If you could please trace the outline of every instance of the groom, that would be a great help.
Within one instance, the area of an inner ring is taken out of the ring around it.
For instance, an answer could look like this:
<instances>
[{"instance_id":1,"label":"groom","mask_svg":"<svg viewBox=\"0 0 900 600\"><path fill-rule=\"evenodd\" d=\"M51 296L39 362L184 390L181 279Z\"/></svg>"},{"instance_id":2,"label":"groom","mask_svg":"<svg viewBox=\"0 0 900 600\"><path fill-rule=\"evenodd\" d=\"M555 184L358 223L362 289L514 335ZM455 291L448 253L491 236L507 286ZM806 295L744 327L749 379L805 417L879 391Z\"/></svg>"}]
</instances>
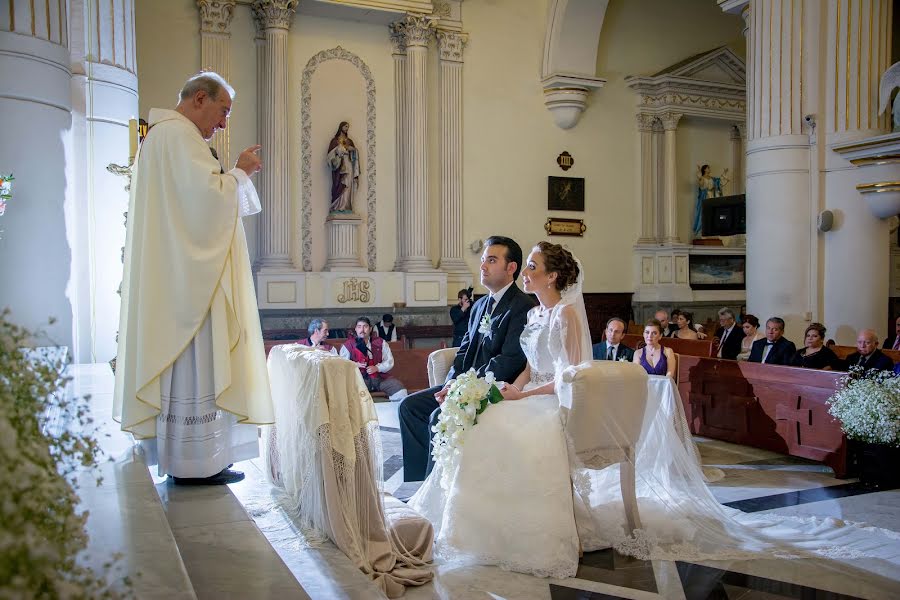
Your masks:
<instances>
[{"instance_id":1,"label":"groom","mask_svg":"<svg viewBox=\"0 0 900 600\"><path fill-rule=\"evenodd\" d=\"M444 385L433 387L408 396L400 403L399 414L404 463L404 481L422 481L431 472L434 463L431 454L431 426L436 422L440 405L445 399L450 383L457 375L474 368L480 377L491 371L497 380L511 382L525 369L526 361L519 339L527 320L527 312L534 304L530 296L521 291L515 284L522 266L522 249L513 239L500 236L490 236L486 241L481 260L480 281L491 293L477 300L470 311L468 330L464 336Z\"/></svg>"}]
</instances>

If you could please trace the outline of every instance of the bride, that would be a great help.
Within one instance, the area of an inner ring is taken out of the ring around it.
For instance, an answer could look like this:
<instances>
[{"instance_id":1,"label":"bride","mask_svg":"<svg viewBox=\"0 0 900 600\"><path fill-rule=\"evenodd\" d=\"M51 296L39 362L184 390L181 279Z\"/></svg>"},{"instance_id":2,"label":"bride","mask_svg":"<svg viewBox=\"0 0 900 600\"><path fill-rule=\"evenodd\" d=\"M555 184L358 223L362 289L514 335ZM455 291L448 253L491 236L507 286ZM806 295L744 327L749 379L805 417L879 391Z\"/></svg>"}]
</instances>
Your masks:
<instances>
[{"instance_id":1,"label":"bride","mask_svg":"<svg viewBox=\"0 0 900 600\"><path fill-rule=\"evenodd\" d=\"M554 384L558 371L591 358L590 342L581 291L583 272L574 256L561 246L541 241L528 256L522 275L525 292L536 294L540 304L529 312L527 324L520 339L528 364L515 382L498 384L505 401L490 406L479 418L477 425L469 430L455 472L442 479L443 464L439 463L409 503L435 525L436 554L448 562L499 566L504 569L547 577L573 577L577 571L579 554L567 446Z\"/></svg>"},{"instance_id":2,"label":"bride","mask_svg":"<svg viewBox=\"0 0 900 600\"><path fill-rule=\"evenodd\" d=\"M706 485L700 463L680 439L666 411L650 410L635 455L636 488L642 528L627 532L620 493L618 464L595 472L569 460L560 404L570 405L570 389L557 377L563 370L587 368L592 354L582 294L583 269L571 253L560 246L541 241L530 253L523 274L524 291L535 293L541 303L531 311L520 341L529 364L514 383L499 383L505 401L489 406L466 436L453 472L444 478L440 461L409 503L435 526L436 555L448 563L495 565L508 570L559 578L575 576L580 552L609 547L644 560L706 561L778 558L783 559L876 558L871 569L896 573L900 563L900 533L832 518L782 516L768 513L745 513L721 505ZM619 426L612 418L597 424L615 437Z\"/></svg>"}]
</instances>

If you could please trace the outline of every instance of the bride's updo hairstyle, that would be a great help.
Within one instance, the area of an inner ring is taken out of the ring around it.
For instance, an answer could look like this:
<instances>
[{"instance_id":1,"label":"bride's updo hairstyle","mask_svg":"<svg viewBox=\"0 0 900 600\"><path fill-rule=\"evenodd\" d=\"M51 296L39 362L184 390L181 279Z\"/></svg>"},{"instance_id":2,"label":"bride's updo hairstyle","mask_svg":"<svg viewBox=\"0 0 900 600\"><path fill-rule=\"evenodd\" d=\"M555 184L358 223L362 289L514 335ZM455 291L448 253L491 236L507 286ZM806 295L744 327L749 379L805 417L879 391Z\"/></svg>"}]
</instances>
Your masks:
<instances>
[{"instance_id":1,"label":"bride's updo hairstyle","mask_svg":"<svg viewBox=\"0 0 900 600\"><path fill-rule=\"evenodd\" d=\"M556 273L557 277L555 283L557 290L562 291L574 284L579 275L579 268L571 252L558 244L554 244L544 241L540 241L536 246L543 257L545 265L545 269L547 273Z\"/></svg>"}]
</instances>

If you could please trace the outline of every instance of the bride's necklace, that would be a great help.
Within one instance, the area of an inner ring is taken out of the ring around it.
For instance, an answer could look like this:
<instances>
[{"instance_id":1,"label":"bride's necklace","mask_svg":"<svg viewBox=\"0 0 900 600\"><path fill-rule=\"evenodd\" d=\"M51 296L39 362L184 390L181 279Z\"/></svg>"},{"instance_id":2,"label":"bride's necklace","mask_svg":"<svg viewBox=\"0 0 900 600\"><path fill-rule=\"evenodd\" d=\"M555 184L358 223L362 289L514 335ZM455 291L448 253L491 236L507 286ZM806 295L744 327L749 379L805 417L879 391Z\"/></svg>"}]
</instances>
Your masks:
<instances>
[{"instance_id":1,"label":"bride's necklace","mask_svg":"<svg viewBox=\"0 0 900 600\"><path fill-rule=\"evenodd\" d=\"M543 304L539 304L538 311L538 317L543 318L547 315L549 315L552 310L559 302L559 301L550 306L544 306Z\"/></svg>"}]
</instances>

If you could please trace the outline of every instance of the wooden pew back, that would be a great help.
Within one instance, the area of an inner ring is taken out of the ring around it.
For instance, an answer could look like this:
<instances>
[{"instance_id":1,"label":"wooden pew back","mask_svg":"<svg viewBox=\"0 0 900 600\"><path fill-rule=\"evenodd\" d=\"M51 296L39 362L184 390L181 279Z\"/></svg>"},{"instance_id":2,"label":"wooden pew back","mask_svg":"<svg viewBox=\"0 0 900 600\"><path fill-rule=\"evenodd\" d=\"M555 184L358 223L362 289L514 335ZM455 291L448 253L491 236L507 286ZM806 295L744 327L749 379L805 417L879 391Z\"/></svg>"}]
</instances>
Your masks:
<instances>
[{"instance_id":1,"label":"wooden pew back","mask_svg":"<svg viewBox=\"0 0 900 600\"><path fill-rule=\"evenodd\" d=\"M857 352L857 348L854 346L848 346L836 345L830 347L840 359L844 360L851 354ZM887 356L896 364L900 361L900 351L889 349L880 349Z\"/></svg>"},{"instance_id":2,"label":"wooden pew back","mask_svg":"<svg viewBox=\"0 0 900 600\"><path fill-rule=\"evenodd\" d=\"M717 348L714 340L710 338L706 340L684 340L676 338L661 338L661 344L672 349L677 354L695 356L711 357L715 355ZM627 346L633 349L637 349L643 345L643 335L627 334L623 338L623 343Z\"/></svg>"},{"instance_id":3,"label":"wooden pew back","mask_svg":"<svg viewBox=\"0 0 900 600\"><path fill-rule=\"evenodd\" d=\"M682 355L679 364L678 386L692 433L739 444L761 448L819 461L833 468L837 477L847 477L847 445L839 423L828 414L826 401L834 392L836 383L843 373Z\"/></svg>"}]
</instances>

